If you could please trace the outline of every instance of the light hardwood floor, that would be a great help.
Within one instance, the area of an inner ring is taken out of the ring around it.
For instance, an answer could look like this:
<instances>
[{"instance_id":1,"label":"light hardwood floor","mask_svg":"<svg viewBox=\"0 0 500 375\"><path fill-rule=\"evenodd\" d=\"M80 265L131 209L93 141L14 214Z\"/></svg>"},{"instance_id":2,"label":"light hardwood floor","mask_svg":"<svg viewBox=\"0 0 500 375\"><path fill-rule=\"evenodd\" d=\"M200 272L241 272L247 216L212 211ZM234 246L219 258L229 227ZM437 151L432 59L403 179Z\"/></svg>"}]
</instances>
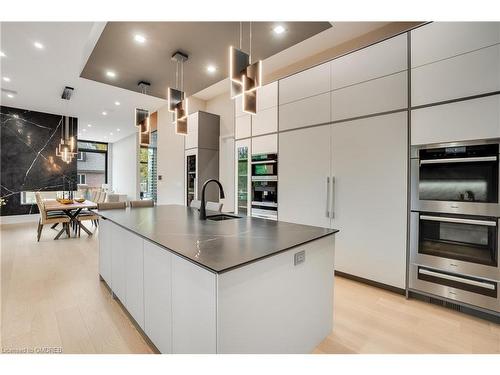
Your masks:
<instances>
[{"instance_id":1,"label":"light hardwood floor","mask_svg":"<svg viewBox=\"0 0 500 375\"><path fill-rule=\"evenodd\" d=\"M82 234L81 238L64 239L53 241L54 231L45 227L40 242L36 243L36 224L1 225L1 296L2 308L0 346L5 349L19 348L62 347L63 353L153 353L150 348L98 277L98 246L97 235L90 238ZM334 304L334 332L315 349L314 353L500 353L500 326L489 322L437 306L414 300L407 300L402 296L350 280L336 277Z\"/></svg>"}]
</instances>

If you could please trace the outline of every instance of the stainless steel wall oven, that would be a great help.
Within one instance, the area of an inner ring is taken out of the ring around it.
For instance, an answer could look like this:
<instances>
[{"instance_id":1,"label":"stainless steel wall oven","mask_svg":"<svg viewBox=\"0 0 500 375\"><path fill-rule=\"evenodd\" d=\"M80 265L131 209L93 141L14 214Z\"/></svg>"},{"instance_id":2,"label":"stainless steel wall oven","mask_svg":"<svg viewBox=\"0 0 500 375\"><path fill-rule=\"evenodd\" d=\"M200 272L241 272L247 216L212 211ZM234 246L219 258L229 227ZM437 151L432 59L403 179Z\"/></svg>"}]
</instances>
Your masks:
<instances>
[{"instance_id":1,"label":"stainless steel wall oven","mask_svg":"<svg viewBox=\"0 0 500 375\"><path fill-rule=\"evenodd\" d=\"M252 193L251 210L252 216L277 220L278 200L278 183L277 170L278 166L277 159L277 154L264 154L252 155Z\"/></svg>"}]
</instances>

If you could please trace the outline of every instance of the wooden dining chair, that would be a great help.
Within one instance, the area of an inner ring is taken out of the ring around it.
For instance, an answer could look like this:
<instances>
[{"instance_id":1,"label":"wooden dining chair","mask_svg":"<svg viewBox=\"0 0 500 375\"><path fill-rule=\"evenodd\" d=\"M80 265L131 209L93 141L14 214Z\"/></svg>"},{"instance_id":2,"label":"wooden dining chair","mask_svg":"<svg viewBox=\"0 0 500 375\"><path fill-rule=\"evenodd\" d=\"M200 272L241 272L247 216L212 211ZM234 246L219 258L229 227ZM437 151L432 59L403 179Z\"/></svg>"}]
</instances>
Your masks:
<instances>
[{"instance_id":1,"label":"wooden dining chair","mask_svg":"<svg viewBox=\"0 0 500 375\"><path fill-rule=\"evenodd\" d=\"M83 221L92 221L93 225L97 225L100 216L96 213L90 210L84 214L80 214L76 217L79 223L77 230L78 236L79 238L81 234L81 226Z\"/></svg>"},{"instance_id":2,"label":"wooden dining chair","mask_svg":"<svg viewBox=\"0 0 500 375\"><path fill-rule=\"evenodd\" d=\"M40 200L40 204L37 200L37 205L39 210L40 216L38 224L37 235L37 242L39 242L41 236L42 230L44 225L49 224L62 224L63 227L54 238L56 241L61 236L63 232L66 232L68 238L70 235L70 230L69 226L70 218L64 215L52 215L48 216L45 207L44 202Z\"/></svg>"},{"instance_id":3,"label":"wooden dining chair","mask_svg":"<svg viewBox=\"0 0 500 375\"><path fill-rule=\"evenodd\" d=\"M131 208L146 207L154 207L154 201L152 200L135 200L129 202Z\"/></svg>"},{"instance_id":4,"label":"wooden dining chair","mask_svg":"<svg viewBox=\"0 0 500 375\"><path fill-rule=\"evenodd\" d=\"M98 209L99 211L103 210L118 209L125 209L126 207L126 202L103 202L101 203L97 203Z\"/></svg>"}]
</instances>

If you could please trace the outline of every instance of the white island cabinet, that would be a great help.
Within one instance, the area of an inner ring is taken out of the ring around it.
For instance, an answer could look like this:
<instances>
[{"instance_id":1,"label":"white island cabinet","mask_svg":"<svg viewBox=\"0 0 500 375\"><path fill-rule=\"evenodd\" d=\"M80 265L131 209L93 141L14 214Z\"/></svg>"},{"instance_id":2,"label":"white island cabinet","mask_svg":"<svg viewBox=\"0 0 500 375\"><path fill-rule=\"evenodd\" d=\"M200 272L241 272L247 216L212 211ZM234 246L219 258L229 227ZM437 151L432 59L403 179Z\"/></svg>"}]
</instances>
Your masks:
<instances>
[{"instance_id":1,"label":"white island cabinet","mask_svg":"<svg viewBox=\"0 0 500 375\"><path fill-rule=\"evenodd\" d=\"M100 229L100 271L103 279L143 332L161 353L201 353L205 354L226 353L309 353L331 333L333 324L333 298L334 232L330 231L314 239L268 256L220 271L215 271L157 243L157 237L127 229L110 220L103 220ZM244 218L258 226L264 225L264 220L256 224L254 218ZM321 228L305 227L309 230Z\"/></svg>"}]
</instances>

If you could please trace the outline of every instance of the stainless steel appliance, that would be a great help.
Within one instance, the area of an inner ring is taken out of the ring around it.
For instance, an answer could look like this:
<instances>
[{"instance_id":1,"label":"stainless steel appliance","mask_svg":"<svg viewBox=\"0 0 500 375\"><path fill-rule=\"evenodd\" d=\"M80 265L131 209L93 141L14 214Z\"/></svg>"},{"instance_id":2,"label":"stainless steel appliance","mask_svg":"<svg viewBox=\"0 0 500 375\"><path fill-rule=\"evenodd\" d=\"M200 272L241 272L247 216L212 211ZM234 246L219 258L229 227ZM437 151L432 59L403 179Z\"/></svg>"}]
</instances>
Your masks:
<instances>
[{"instance_id":1,"label":"stainless steel appliance","mask_svg":"<svg viewBox=\"0 0 500 375\"><path fill-rule=\"evenodd\" d=\"M498 293L500 270L498 261L500 236L499 229L500 206L499 201L499 140L482 141L421 146L412 148L411 173L410 257L409 272L409 289L479 307L496 312L500 312L500 297Z\"/></svg>"},{"instance_id":2,"label":"stainless steel appliance","mask_svg":"<svg viewBox=\"0 0 500 375\"><path fill-rule=\"evenodd\" d=\"M499 139L469 142L460 142L413 147L411 151L411 210L418 211L452 213L500 217L499 192Z\"/></svg>"},{"instance_id":3,"label":"stainless steel appliance","mask_svg":"<svg viewBox=\"0 0 500 375\"><path fill-rule=\"evenodd\" d=\"M252 189L251 214L255 217L277 220L278 200L277 194L278 190L278 186L277 169L278 165L277 160L277 154L260 154L256 155L252 155L251 169L252 171Z\"/></svg>"}]
</instances>

